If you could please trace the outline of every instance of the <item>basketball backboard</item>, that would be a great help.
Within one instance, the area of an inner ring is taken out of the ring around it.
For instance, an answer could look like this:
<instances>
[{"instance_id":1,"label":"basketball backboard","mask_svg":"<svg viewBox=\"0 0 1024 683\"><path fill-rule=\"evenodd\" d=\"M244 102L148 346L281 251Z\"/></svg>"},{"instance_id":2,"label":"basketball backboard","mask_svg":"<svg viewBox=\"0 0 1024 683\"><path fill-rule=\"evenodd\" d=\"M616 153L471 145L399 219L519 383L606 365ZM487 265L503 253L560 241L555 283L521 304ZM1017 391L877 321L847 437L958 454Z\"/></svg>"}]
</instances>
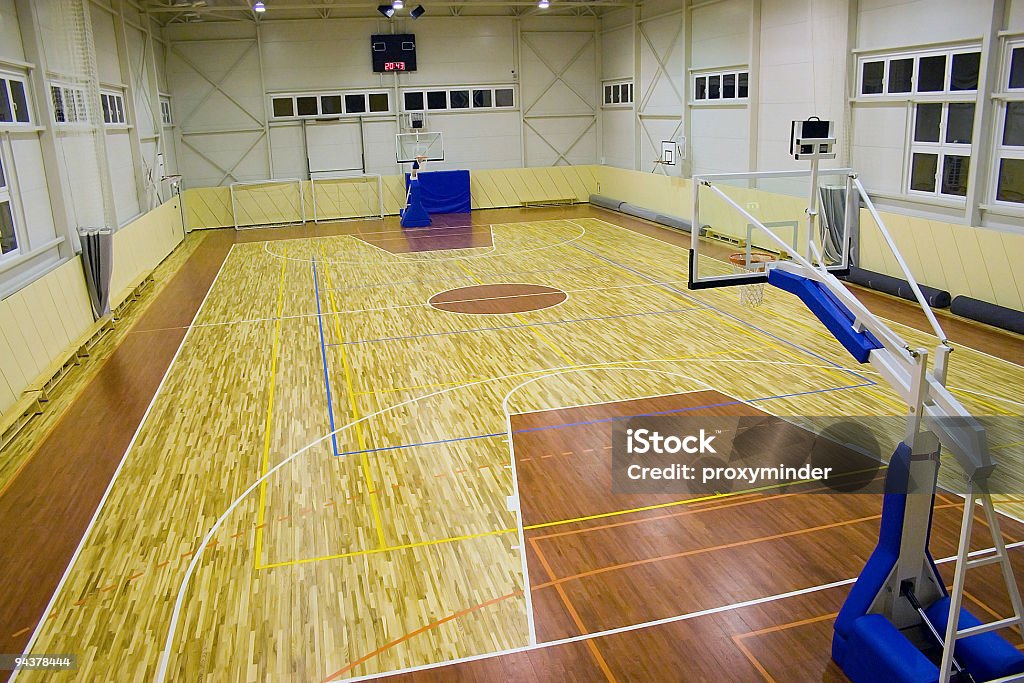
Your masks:
<instances>
[{"instance_id":1,"label":"basketball backboard","mask_svg":"<svg viewBox=\"0 0 1024 683\"><path fill-rule=\"evenodd\" d=\"M838 273L848 271L852 228L858 217L858 193L852 182L850 169L822 169L815 174L812 170L715 174L693 176L693 223L692 244L690 259L689 287L695 289L751 284L765 281L772 262L792 260L795 253L815 264L824 264L828 270ZM770 256L768 267L748 268L731 261L729 256L744 254L744 263L763 262L758 255ZM817 196L817 213L812 236L808 212L812 182Z\"/></svg>"},{"instance_id":2,"label":"basketball backboard","mask_svg":"<svg viewBox=\"0 0 1024 683\"><path fill-rule=\"evenodd\" d=\"M409 133L399 133L396 137L396 155L398 163L413 163L418 157L422 157L426 161L444 161L444 151L442 134L438 132L413 132Z\"/></svg>"}]
</instances>

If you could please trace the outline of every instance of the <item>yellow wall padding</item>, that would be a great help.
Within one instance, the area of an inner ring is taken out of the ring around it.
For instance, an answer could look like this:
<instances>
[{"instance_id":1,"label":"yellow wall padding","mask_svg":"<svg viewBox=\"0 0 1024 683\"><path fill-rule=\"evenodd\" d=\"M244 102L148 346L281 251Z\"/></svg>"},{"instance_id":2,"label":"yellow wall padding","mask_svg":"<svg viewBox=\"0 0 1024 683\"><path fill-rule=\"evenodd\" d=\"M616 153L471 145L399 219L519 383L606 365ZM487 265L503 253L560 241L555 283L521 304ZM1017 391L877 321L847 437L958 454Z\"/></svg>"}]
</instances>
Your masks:
<instances>
[{"instance_id":1,"label":"yellow wall padding","mask_svg":"<svg viewBox=\"0 0 1024 683\"><path fill-rule=\"evenodd\" d=\"M80 257L76 256L0 302L0 413L16 403L24 390L57 358L79 339L94 322ZM154 268L175 248L182 238L181 214L176 197L117 231L114 236L111 307L116 307L130 292L129 285Z\"/></svg>"}]
</instances>

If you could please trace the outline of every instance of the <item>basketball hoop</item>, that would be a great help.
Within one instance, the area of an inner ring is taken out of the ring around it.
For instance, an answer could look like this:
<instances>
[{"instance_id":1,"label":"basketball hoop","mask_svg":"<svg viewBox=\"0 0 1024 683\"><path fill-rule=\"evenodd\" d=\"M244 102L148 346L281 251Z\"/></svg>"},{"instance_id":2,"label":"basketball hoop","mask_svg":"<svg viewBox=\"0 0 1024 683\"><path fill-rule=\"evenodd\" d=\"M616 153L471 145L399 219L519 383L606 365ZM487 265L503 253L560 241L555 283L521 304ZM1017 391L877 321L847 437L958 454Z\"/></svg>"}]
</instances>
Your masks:
<instances>
[{"instance_id":1,"label":"basketball hoop","mask_svg":"<svg viewBox=\"0 0 1024 683\"><path fill-rule=\"evenodd\" d=\"M728 255L729 260L737 273L764 273L767 268L767 264L777 260L776 255L760 252L739 252ZM740 286L740 300L741 304L752 307L756 307L762 304L764 292L765 282L744 285Z\"/></svg>"}]
</instances>

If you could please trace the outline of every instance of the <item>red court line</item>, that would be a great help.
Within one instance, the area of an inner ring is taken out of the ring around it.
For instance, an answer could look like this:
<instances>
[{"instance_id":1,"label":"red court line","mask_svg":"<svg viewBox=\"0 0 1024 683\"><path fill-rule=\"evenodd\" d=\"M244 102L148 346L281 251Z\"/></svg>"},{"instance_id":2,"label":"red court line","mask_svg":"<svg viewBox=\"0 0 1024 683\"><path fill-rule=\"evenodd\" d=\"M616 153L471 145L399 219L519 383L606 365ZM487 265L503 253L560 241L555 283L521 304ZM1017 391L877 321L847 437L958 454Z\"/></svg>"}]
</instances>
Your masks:
<instances>
[{"instance_id":1,"label":"red court line","mask_svg":"<svg viewBox=\"0 0 1024 683\"><path fill-rule=\"evenodd\" d=\"M510 598L521 596L524 591L519 590L487 601L452 614L439 620L430 623L404 635L399 638L384 645L370 653L361 657L323 679L324 683L333 680L351 670L357 666L406 641L420 634L458 618L469 614Z\"/></svg>"}]
</instances>

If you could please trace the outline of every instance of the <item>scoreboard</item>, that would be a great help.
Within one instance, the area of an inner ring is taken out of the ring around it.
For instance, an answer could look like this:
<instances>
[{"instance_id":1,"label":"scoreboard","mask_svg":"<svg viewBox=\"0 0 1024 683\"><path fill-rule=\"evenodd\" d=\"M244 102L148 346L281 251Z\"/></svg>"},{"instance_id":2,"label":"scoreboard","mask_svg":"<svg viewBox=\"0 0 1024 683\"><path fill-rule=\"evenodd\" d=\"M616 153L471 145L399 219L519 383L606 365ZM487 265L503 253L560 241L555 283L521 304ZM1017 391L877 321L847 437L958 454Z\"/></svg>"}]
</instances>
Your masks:
<instances>
[{"instance_id":1,"label":"scoreboard","mask_svg":"<svg viewBox=\"0 0 1024 683\"><path fill-rule=\"evenodd\" d=\"M414 34L385 34L385 35L371 35L372 60L374 72L407 72L416 71L416 50Z\"/></svg>"}]
</instances>

